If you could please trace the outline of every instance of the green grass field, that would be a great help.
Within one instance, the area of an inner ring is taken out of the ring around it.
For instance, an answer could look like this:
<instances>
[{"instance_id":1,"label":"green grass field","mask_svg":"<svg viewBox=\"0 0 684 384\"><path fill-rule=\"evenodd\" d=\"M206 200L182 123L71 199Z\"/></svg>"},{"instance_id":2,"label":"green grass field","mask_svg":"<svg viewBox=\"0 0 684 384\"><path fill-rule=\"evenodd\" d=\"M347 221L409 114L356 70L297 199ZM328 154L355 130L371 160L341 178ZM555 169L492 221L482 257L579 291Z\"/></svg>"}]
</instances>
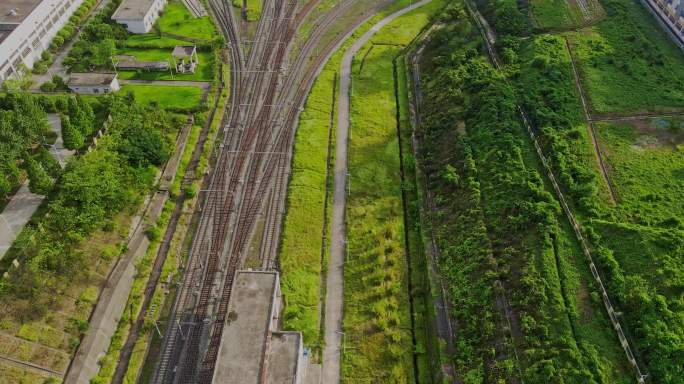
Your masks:
<instances>
[{"instance_id":1,"label":"green grass field","mask_svg":"<svg viewBox=\"0 0 684 384\"><path fill-rule=\"evenodd\" d=\"M199 105L202 93L201 88L190 86L163 86L135 84L126 84L121 87L120 93L133 92L136 102L143 104L157 103L161 108L182 109L192 109Z\"/></svg>"},{"instance_id":2,"label":"green grass field","mask_svg":"<svg viewBox=\"0 0 684 384\"><path fill-rule=\"evenodd\" d=\"M680 121L672 122L660 119L643 121L641 129L629 124L614 124L602 123L597 125L597 132L605 157L611 168L611 176L618 194L619 202L618 212L622 220L638 224L656 226L671 220L681 220L684 216L684 150L684 130Z\"/></svg>"},{"instance_id":3,"label":"green grass field","mask_svg":"<svg viewBox=\"0 0 684 384\"><path fill-rule=\"evenodd\" d=\"M123 44L128 48L144 48L169 49L169 56L171 50L177 45L188 45L189 41L153 34L130 34Z\"/></svg>"},{"instance_id":4,"label":"green grass field","mask_svg":"<svg viewBox=\"0 0 684 384\"><path fill-rule=\"evenodd\" d=\"M605 20L590 28L567 34L574 53L579 60L584 85L587 90L593 110L600 113L630 113L642 111L654 111L684 108L684 55L669 39L648 12L640 3L627 0L608 0L603 3L609 16ZM655 86L655 84L667 84L667 86Z\"/></svg>"},{"instance_id":5,"label":"green grass field","mask_svg":"<svg viewBox=\"0 0 684 384\"><path fill-rule=\"evenodd\" d=\"M563 28L577 25L582 22L582 15L578 7L571 7L567 0L531 0L530 3L533 21L541 28Z\"/></svg>"},{"instance_id":6,"label":"green grass field","mask_svg":"<svg viewBox=\"0 0 684 384\"><path fill-rule=\"evenodd\" d=\"M158 20L156 25L164 33L171 34L193 39L204 40L212 40L219 36L219 34L209 16L205 16L200 18L195 18L186 8L183 4L178 1L171 1L165 7L162 15Z\"/></svg>"}]
</instances>

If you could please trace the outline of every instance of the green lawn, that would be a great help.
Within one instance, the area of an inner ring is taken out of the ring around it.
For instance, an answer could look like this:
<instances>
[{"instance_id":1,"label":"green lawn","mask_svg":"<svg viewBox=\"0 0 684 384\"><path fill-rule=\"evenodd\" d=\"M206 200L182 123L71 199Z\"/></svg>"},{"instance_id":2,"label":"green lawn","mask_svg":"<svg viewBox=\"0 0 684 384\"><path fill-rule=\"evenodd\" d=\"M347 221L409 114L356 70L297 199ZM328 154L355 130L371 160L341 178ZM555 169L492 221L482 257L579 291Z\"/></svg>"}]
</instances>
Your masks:
<instances>
[{"instance_id":1,"label":"green lawn","mask_svg":"<svg viewBox=\"0 0 684 384\"><path fill-rule=\"evenodd\" d=\"M187 45L191 44L190 42L170 37L162 36L155 34L131 34L125 41L124 45L128 48L146 48L169 49L169 53L176 45Z\"/></svg>"},{"instance_id":2,"label":"green lawn","mask_svg":"<svg viewBox=\"0 0 684 384\"><path fill-rule=\"evenodd\" d=\"M568 34L574 53L579 60L584 85L587 90L593 109L598 113L615 112L621 113L679 108L684 108L684 55L669 39L646 9L640 3L627 0L607 0L603 3L609 16L605 20L590 28Z\"/></svg>"},{"instance_id":3,"label":"green lawn","mask_svg":"<svg viewBox=\"0 0 684 384\"><path fill-rule=\"evenodd\" d=\"M167 71L159 72L161 71L120 71L119 78L124 79L157 80L185 80L208 81L213 80L214 62L215 60L212 52L198 51L199 64L194 74L174 74L173 76ZM137 60L144 61L168 61L173 67L173 63L171 55L172 48L164 49L155 49L125 48L117 51L117 55L133 55Z\"/></svg>"},{"instance_id":4,"label":"green lawn","mask_svg":"<svg viewBox=\"0 0 684 384\"><path fill-rule=\"evenodd\" d=\"M189 109L197 107L200 102L202 91L200 88L191 86L162 86L152 85L130 84L126 84L121 87L120 93L134 92L136 102L143 104L149 104L155 102L162 108L181 109Z\"/></svg>"},{"instance_id":5,"label":"green lawn","mask_svg":"<svg viewBox=\"0 0 684 384\"><path fill-rule=\"evenodd\" d=\"M205 40L212 40L219 35L209 16L205 16L200 18L195 18L186 8L183 4L177 1L173 1L166 5L162 15L158 20L156 25L164 33L172 34L194 39Z\"/></svg>"}]
</instances>

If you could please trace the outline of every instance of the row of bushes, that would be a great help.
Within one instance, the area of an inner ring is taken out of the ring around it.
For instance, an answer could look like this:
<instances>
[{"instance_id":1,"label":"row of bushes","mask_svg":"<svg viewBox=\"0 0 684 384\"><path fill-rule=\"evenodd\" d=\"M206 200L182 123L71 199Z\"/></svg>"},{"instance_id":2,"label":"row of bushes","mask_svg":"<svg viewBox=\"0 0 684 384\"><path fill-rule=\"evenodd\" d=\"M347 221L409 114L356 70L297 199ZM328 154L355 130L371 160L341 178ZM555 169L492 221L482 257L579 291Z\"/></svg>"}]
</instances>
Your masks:
<instances>
[{"instance_id":1,"label":"row of bushes","mask_svg":"<svg viewBox=\"0 0 684 384\"><path fill-rule=\"evenodd\" d=\"M73 38L80 24L90 12L97 2L97 0L84 0L60 31L56 34L51 43L48 50L44 51L40 60L35 63L32 71L36 74L43 74L47 73L48 67L52 64L53 56L64 44L66 42Z\"/></svg>"}]
</instances>

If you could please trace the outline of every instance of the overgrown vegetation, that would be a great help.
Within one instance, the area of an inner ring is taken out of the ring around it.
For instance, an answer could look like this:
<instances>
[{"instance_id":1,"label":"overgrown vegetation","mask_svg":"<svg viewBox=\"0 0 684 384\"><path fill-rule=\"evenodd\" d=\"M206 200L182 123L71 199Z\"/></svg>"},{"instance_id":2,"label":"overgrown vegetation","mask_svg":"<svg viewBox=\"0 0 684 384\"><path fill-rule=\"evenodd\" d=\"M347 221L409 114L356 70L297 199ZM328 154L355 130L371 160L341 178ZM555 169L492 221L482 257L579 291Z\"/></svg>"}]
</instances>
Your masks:
<instances>
[{"instance_id":1,"label":"overgrown vegetation","mask_svg":"<svg viewBox=\"0 0 684 384\"><path fill-rule=\"evenodd\" d=\"M510 86L501 73L494 70L481 53L482 48L478 33L458 6L450 10L450 26L436 33L430 44L430 59L424 63L424 158L430 191L434 193L434 233L440 246L442 272L448 283L458 334L454 359L458 373L465 382L494 382L518 377L527 382L629 382L631 373L626 366L626 360L602 307L586 262L558 204L543 180L536 155L518 115L516 90ZM553 104L567 98L565 91L549 95L542 84L528 91L527 103L548 107L537 111L534 122L555 126L560 120L568 131L575 129L577 104L558 110ZM521 49L523 59L540 44L538 55L550 41L536 41ZM522 83L536 82L534 73L524 73L520 76ZM518 49L509 48L509 59L519 54ZM575 118L566 122L559 116L574 114ZM557 62L560 57L552 55L545 59ZM555 83L563 79L562 73L556 73Z\"/></svg>"},{"instance_id":2,"label":"overgrown vegetation","mask_svg":"<svg viewBox=\"0 0 684 384\"><path fill-rule=\"evenodd\" d=\"M625 113L652 110L664 110L676 108L684 108L684 57L681 52L669 39L641 3L627 0L604 0L603 4L608 17L603 21L590 28L568 34L574 53L579 60L583 81L588 93L593 110L600 113L614 112Z\"/></svg>"},{"instance_id":3,"label":"overgrown vegetation","mask_svg":"<svg viewBox=\"0 0 684 384\"><path fill-rule=\"evenodd\" d=\"M537 35L526 41L509 40L502 50L506 53L509 68L517 68L517 80L518 92L524 107L528 112L531 124L538 132L541 138L540 143L550 162L555 175L563 185L576 206L583 211L596 211L598 205L607 203L610 198L607 186L599 173L599 166L589 134L589 129L583 113L579 95L575 83L575 79L565 41L562 37L553 35Z\"/></svg>"},{"instance_id":4,"label":"overgrown vegetation","mask_svg":"<svg viewBox=\"0 0 684 384\"><path fill-rule=\"evenodd\" d=\"M616 114L634 114L646 111L678 110L684 106L679 84L684 80L681 63L684 58L639 3L622 0L606 0L603 4L607 12L606 19L580 31L554 35L535 35L520 40L521 34L498 22L494 11L485 12L499 34L498 52L504 63L504 73L512 82L555 174L593 247L594 256L614 305L621 313L620 319L637 354L637 361L655 383L679 383L683 374L678 353L684 325L680 320L678 293L681 289L678 267L674 267L682 257L680 240L682 227L677 184L683 179L677 170L680 165L681 128L678 121L658 119L655 123L637 119L633 125L595 123L601 153L596 155L584 118L565 39L579 66L581 84L590 100L590 113L599 112L595 119ZM620 352L611 353L613 341L598 343L595 336L604 332L595 326L593 332L584 332L574 323L573 334L576 339L587 338L598 345L597 352L620 365ZM566 297L576 276L569 273L569 278L559 286ZM608 173L600 178L596 159L602 154ZM577 276L591 279L578 259ZM605 181L609 181L615 192L615 199L611 198ZM666 82L674 87L653 87ZM484 202L492 204L482 189ZM495 7L494 3L482 7L486 10ZM566 304L572 309L572 301L566 298ZM621 378L632 371L624 369ZM579 299L578 308L586 310ZM555 245L555 252L563 251Z\"/></svg>"},{"instance_id":5,"label":"overgrown vegetation","mask_svg":"<svg viewBox=\"0 0 684 384\"><path fill-rule=\"evenodd\" d=\"M684 337L680 291L684 288L681 265L684 254L681 196L682 192L684 159L681 153L682 135L681 122L662 120L645 120L638 125L601 123L596 128L607 160L619 199L619 205L614 209L602 211L602 215L589 220L588 229L597 247L598 260L609 282L608 287L616 297L617 304L623 311L623 317L635 340L636 344L656 383L681 383L684 373L680 360L680 342Z\"/></svg>"},{"instance_id":6,"label":"overgrown vegetation","mask_svg":"<svg viewBox=\"0 0 684 384\"><path fill-rule=\"evenodd\" d=\"M168 158L172 147L170 143L180 122L161 109L153 109L130 103L124 98L111 95L99 100L98 108L111 117L105 135L99 139L97 147L81 156L73 158L55 181L55 185L47 200L20 234L3 260L2 269L9 274L0 280L0 303L5 309L0 316L0 327L5 335L14 335L21 343L21 348L50 347L49 351L39 356L16 356L21 360L28 361L61 371L67 368L53 356L68 360L79 344L81 335L87 330L89 313L97 299L98 287L107 274L113 260L123 252L133 214L152 185L157 168ZM46 97L40 100L54 101L55 105L64 100L68 109L69 99ZM10 267L12 260L18 261L18 267ZM78 117L74 114L73 125L78 125Z\"/></svg>"}]
</instances>

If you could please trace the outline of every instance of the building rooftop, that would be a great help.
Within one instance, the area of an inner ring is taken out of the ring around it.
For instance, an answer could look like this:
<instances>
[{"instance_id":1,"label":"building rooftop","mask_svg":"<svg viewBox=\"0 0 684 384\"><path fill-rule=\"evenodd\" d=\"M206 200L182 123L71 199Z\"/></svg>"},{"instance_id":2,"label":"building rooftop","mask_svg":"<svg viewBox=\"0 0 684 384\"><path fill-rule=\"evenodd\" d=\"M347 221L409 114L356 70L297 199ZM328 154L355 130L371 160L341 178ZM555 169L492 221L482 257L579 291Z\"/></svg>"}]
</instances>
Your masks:
<instances>
[{"instance_id":1,"label":"building rooftop","mask_svg":"<svg viewBox=\"0 0 684 384\"><path fill-rule=\"evenodd\" d=\"M299 368L300 361L300 357L302 353L302 337L300 332L273 332L269 341L268 346L267 368L265 384L295 384L297 379L297 372Z\"/></svg>"},{"instance_id":2,"label":"building rooftop","mask_svg":"<svg viewBox=\"0 0 684 384\"><path fill-rule=\"evenodd\" d=\"M72 73L67 85L82 86L105 85L110 85L115 78L116 80L117 74L115 73Z\"/></svg>"},{"instance_id":3,"label":"building rooftop","mask_svg":"<svg viewBox=\"0 0 684 384\"><path fill-rule=\"evenodd\" d=\"M267 336L270 331L278 287L278 276L276 272L263 272L239 271L236 276L230 301L226 323L224 327L214 375L214 383L258 384L262 368L266 345Z\"/></svg>"},{"instance_id":4,"label":"building rooftop","mask_svg":"<svg viewBox=\"0 0 684 384\"><path fill-rule=\"evenodd\" d=\"M155 0L123 0L112 16L112 19L114 20L123 19L121 20L139 19L143 18L151 8Z\"/></svg>"},{"instance_id":5,"label":"building rooftop","mask_svg":"<svg viewBox=\"0 0 684 384\"><path fill-rule=\"evenodd\" d=\"M172 55L174 57L182 58L184 57L188 57L192 56L195 52L196 50L196 46L188 46L176 45L173 50Z\"/></svg>"},{"instance_id":6,"label":"building rooftop","mask_svg":"<svg viewBox=\"0 0 684 384\"><path fill-rule=\"evenodd\" d=\"M5 24L20 24L43 0L0 0L0 25Z\"/></svg>"}]
</instances>

